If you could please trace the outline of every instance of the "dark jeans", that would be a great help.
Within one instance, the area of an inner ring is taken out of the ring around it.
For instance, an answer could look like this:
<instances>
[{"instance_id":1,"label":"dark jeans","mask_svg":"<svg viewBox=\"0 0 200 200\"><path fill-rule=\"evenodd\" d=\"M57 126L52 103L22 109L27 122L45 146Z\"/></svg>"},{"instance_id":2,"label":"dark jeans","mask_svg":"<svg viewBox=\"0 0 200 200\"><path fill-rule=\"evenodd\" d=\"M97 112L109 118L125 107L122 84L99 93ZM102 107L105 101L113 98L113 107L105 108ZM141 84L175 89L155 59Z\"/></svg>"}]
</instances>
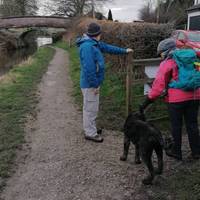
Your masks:
<instances>
[{"instance_id":1,"label":"dark jeans","mask_svg":"<svg viewBox=\"0 0 200 200\"><path fill-rule=\"evenodd\" d=\"M181 155L182 132L183 117L184 119L187 131L190 147L193 155L200 154L200 142L198 126L198 118L199 100L192 100L190 101L181 102L175 103L169 103L168 106L169 113L171 124L172 130L172 134L174 141L175 144L174 149L177 154Z\"/></svg>"}]
</instances>

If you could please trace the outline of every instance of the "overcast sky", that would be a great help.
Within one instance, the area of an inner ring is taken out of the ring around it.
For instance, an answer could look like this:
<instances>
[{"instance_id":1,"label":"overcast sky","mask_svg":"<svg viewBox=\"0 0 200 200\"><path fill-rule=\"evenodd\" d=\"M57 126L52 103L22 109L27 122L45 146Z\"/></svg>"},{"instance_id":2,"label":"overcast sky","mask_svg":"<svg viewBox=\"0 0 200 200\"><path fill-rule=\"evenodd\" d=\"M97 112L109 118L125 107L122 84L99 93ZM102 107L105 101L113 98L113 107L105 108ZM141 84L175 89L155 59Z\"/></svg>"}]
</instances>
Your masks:
<instances>
[{"instance_id":1,"label":"overcast sky","mask_svg":"<svg viewBox=\"0 0 200 200\"><path fill-rule=\"evenodd\" d=\"M139 9L145 4L145 0L113 0L113 2L111 3L106 3L104 7L104 13L107 17L108 10L111 9L113 17L114 20L127 21L131 21L139 19Z\"/></svg>"},{"instance_id":2,"label":"overcast sky","mask_svg":"<svg viewBox=\"0 0 200 200\"><path fill-rule=\"evenodd\" d=\"M115 20L116 20L128 22L139 19L139 14L138 16L139 10L144 4L145 2L145 0L112 0L112 3L105 3L103 7L100 11L101 11L107 18L109 9L111 9L114 21ZM50 0L38 0L40 7L39 14L49 14L44 11L42 7L42 4L44 4ZM102 10L103 8L103 12Z\"/></svg>"}]
</instances>

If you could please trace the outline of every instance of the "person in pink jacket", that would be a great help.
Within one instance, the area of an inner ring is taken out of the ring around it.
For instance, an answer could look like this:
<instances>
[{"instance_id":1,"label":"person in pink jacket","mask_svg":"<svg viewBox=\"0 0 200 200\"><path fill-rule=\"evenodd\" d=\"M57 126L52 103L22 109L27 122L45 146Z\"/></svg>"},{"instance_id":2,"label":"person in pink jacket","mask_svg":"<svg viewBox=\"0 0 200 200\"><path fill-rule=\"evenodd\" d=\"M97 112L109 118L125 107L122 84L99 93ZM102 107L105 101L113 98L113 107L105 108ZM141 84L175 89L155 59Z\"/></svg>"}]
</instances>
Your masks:
<instances>
[{"instance_id":1,"label":"person in pink jacket","mask_svg":"<svg viewBox=\"0 0 200 200\"><path fill-rule=\"evenodd\" d=\"M151 89L148 94L146 99L142 105L140 106L140 110L143 110L151 103L164 93L166 93L165 100L168 104L168 108L171 125L172 136L174 141L174 145L170 150L166 151L166 154L178 160L182 160L181 144L182 142L182 132L183 118L185 123L187 131L191 152L190 158L195 159L200 159L200 142L198 124L198 113L200 98L200 87L196 90L192 91L185 91L181 89L169 88L168 85L171 80L177 80L178 76L178 70L176 62L172 58L172 54L176 47L176 42L171 37L160 42L156 50L163 60L160 65L156 76Z\"/></svg>"}]
</instances>

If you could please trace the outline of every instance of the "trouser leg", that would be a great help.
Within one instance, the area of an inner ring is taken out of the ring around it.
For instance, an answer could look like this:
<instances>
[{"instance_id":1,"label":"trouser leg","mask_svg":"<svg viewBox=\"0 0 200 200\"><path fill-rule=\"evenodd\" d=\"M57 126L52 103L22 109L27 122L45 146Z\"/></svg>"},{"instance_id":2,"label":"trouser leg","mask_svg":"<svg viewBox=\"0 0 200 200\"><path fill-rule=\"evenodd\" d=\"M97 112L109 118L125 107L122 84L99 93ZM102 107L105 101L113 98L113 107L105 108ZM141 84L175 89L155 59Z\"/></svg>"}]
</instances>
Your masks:
<instances>
[{"instance_id":1,"label":"trouser leg","mask_svg":"<svg viewBox=\"0 0 200 200\"><path fill-rule=\"evenodd\" d=\"M181 151L182 135L182 131L183 113L184 109L183 108L183 104L181 103L169 103L168 106L169 115L170 119L171 126L171 130L174 141L174 149L175 153L181 156L182 155Z\"/></svg>"},{"instance_id":2,"label":"trouser leg","mask_svg":"<svg viewBox=\"0 0 200 200\"><path fill-rule=\"evenodd\" d=\"M188 135L189 142L192 153L194 155L200 154L200 140L199 136L198 121L198 117L199 101L197 100L195 101L189 101L185 109L184 115L186 126L187 131Z\"/></svg>"},{"instance_id":3,"label":"trouser leg","mask_svg":"<svg viewBox=\"0 0 200 200\"><path fill-rule=\"evenodd\" d=\"M83 127L85 134L85 135L89 136L93 136L97 135L96 121L97 113L98 115L99 105L99 94L95 95L92 88L85 88L87 89L82 89L83 99Z\"/></svg>"}]
</instances>

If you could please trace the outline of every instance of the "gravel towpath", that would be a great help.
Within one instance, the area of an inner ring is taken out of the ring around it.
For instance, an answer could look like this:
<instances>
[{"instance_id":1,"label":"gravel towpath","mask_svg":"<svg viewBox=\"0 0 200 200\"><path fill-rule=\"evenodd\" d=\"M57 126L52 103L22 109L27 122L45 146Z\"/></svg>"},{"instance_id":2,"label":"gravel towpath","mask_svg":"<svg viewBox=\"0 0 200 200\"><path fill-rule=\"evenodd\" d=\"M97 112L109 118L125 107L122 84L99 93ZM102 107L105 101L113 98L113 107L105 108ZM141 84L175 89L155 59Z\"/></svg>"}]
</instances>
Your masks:
<instances>
[{"instance_id":1,"label":"gravel towpath","mask_svg":"<svg viewBox=\"0 0 200 200\"><path fill-rule=\"evenodd\" d=\"M16 173L9 179L6 187L0 198L4 200L140 200L144 200L148 199L148 186L145 190L141 184L141 180L144 176L146 172L144 165L134 165L133 150L132 148L127 162L121 162L119 159L123 146L123 137L122 133L105 130L103 133L104 142L100 144L85 140L82 133L82 120L81 113L76 107L71 96L72 88L72 84L68 72L69 61L67 52L60 49L56 49L56 53L48 68L48 70L44 76L38 90L40 100L37 107L37 119L28 121L26 129L26 138L27 142L24 147L17 160L17 164Z\"/></svg>"}]
</instances>

